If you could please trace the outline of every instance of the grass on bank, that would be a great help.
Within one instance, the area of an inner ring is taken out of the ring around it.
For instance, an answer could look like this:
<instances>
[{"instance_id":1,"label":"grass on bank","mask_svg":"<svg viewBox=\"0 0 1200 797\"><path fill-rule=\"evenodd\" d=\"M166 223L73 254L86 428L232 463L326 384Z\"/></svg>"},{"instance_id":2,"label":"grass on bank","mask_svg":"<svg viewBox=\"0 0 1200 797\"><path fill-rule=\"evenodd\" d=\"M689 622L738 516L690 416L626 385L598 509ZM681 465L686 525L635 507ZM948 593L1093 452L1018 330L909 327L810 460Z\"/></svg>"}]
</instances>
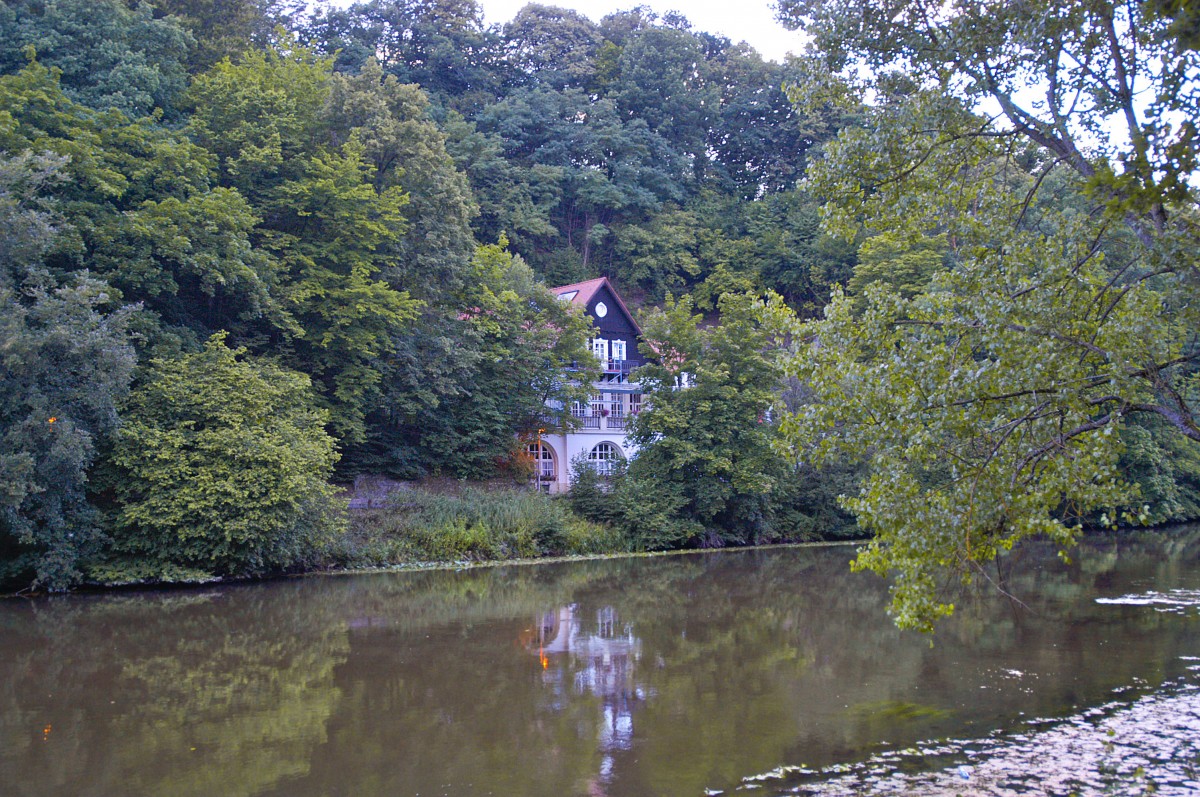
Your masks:
<instances>
[{"instance_id":1,"label":"grass on bank","mask_svg":"<svg viewBox=\"0 0 1200 797\"><path fill-rule=\"evenodd\" d=\"M416 489L393 495L386 508L352 511L348 531L331 544L323 556L323 566L334 568L360 568L422 562L488 561L556 556L619 553L633 550L629 541L621 531L577 517L565 502L525 489L491 490L469 487L456 494L443 494Z\"/></svg>"}]
</instances>

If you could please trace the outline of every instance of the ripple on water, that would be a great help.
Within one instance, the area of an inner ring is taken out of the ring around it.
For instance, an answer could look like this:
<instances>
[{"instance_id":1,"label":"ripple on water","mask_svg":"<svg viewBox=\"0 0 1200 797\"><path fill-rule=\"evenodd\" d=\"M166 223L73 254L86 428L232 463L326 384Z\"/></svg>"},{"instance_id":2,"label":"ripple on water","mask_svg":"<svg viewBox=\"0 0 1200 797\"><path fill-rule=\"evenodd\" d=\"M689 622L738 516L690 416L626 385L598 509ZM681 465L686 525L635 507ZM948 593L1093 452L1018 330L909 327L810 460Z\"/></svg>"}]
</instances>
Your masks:
<instances>
[{"instance_id":1,"label":"ripple on water","mask_svg":"<svg viewBox=\"0 0 1200 797\"><path fill-rule=\"evenodd\" d=\"M1138 606L1151 606L1157 611L1185 615L1189 609L1200 608L1200 590L1180 589L1174 589L1166 592L1150 591L1138 594L1129 594L1115 598L1098 598L1094 600L1100 604Z\"/></svg>"},{"instance_id":2,"label":"ripple on water","mask_svg":"<svg viewBox=\"0 0 1200 797\"><path fill-rule=\"evenodd\" d=\"M1160 797L1194 797L1200 793L1200 685L1179 681L1131 703L1113 703L1047 724L1045 720L1031 721L1032 731L997 734L983 739L942 741L881 753L857 765L841 765L816 771L787 766L745 780L735 793L761 788L774 780L775 794L796 794L817 797L861 797L905 794L926 797L952 797L965 794L995 797L1036 794L1057 797L1117 794L1154 794Z\"/></svg>"}]
</instances>

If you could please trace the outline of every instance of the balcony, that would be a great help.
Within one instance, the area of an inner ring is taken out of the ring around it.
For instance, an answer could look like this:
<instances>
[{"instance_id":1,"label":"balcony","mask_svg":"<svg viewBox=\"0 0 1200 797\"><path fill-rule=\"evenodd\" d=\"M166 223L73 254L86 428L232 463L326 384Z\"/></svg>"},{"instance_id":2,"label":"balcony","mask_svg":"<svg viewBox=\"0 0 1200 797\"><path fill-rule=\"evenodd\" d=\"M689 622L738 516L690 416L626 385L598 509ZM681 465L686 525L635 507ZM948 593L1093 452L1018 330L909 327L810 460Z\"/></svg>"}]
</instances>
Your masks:
<instances>
[{"instance_id":1,"label":"balcony","mask_svg":"<svg viewBox=\"0 0 1200 797\"><path fill-rule=\"evenodd\" d=\"M574 419L579 423L574 427L574 431L615 431L623 433L628 427L631 417L609 414L591 414L581 415L575 414ZM555 427L554 431L562 433L563 429Z\"/></svg>"},{"instance_id":2,"label":"balcony","mask_svg":"<svg viewBox=\"0 0 1200 797\"><path fill-rule=\"evenodd\" d=\"M644 363L638 360L627 360L609 359L600 361L604 381L619 382L623 382L628 381L630 374L637 368L641 367Z\"/></svg>"}]
</instances>

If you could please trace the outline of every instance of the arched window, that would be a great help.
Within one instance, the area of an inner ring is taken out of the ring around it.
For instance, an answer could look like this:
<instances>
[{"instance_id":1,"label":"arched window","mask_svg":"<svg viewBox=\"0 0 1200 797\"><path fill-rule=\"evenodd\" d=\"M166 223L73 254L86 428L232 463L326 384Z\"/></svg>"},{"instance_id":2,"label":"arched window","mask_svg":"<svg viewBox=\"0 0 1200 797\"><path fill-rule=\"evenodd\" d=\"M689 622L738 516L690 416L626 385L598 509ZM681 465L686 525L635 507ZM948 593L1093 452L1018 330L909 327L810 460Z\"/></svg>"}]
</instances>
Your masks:
<instances>
[{"instance_id":1,"label":"arched window","mask_svg":"<svg viewBox=\"0 0 1200 797\"><path fill-rule=\"evenodd\" d=\"M546 482L556 480L556 470L553 450L544 443L534 442L527 446L526 452L534 466L534 478L540 482Z\"/></svg>"},{"instance_id":2,"label":"arched window","mask_svg":"<svg viewBox=\"0 0 1200 797\"><path fill-rule=\"evenodd\" d=\"M604 442L596 445L589 454L588 459L597 473L603 476L609 476L613 474L616 463L624 458L619 448L611 443Z\"/></svg>"}]
</instances>

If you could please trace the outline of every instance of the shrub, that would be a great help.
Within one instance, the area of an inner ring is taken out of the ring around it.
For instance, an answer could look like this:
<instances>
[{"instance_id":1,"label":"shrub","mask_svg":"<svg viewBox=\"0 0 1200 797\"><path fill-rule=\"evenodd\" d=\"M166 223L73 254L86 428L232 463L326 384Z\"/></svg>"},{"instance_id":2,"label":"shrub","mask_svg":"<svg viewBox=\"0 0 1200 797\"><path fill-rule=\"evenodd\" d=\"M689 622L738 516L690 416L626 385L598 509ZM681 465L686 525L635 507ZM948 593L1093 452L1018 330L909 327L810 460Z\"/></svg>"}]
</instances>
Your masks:
<instances>
[{"instance_id":1,"label":"shrub","mask_svg":"<svg viewBox=\"0 0 1200 797\"><path fill-rule=\"evenodd\" d=\"M133 393L110 460L117 473L113 481L118 507L114 547L119 557L181 567L222 576L244 576L277 570L311 561L316 550L344 523L328 478L337 457L333 440L325 431L326 414L315 407L307 376L246 358L244 350L227 349L223 333L211 337L203 351L175 360L156 360L148 379Z\"/></svg>"},{"instance_id":2,"label":"shrub","mask_svg":"<svg viewBox=\"0 0 1200 797\"><path fill-rule=\"evenodd\" d=\"M630 549L622 532L573 516L566 502L525 489L486 490L469 487L456 496L415 490L397 495L389 508L356 514L349 534L328 549L330 564L345 566L367 566L417 562L479 561L527 558L551 555L614 553Z\"/></svg>"}]
</instances>

